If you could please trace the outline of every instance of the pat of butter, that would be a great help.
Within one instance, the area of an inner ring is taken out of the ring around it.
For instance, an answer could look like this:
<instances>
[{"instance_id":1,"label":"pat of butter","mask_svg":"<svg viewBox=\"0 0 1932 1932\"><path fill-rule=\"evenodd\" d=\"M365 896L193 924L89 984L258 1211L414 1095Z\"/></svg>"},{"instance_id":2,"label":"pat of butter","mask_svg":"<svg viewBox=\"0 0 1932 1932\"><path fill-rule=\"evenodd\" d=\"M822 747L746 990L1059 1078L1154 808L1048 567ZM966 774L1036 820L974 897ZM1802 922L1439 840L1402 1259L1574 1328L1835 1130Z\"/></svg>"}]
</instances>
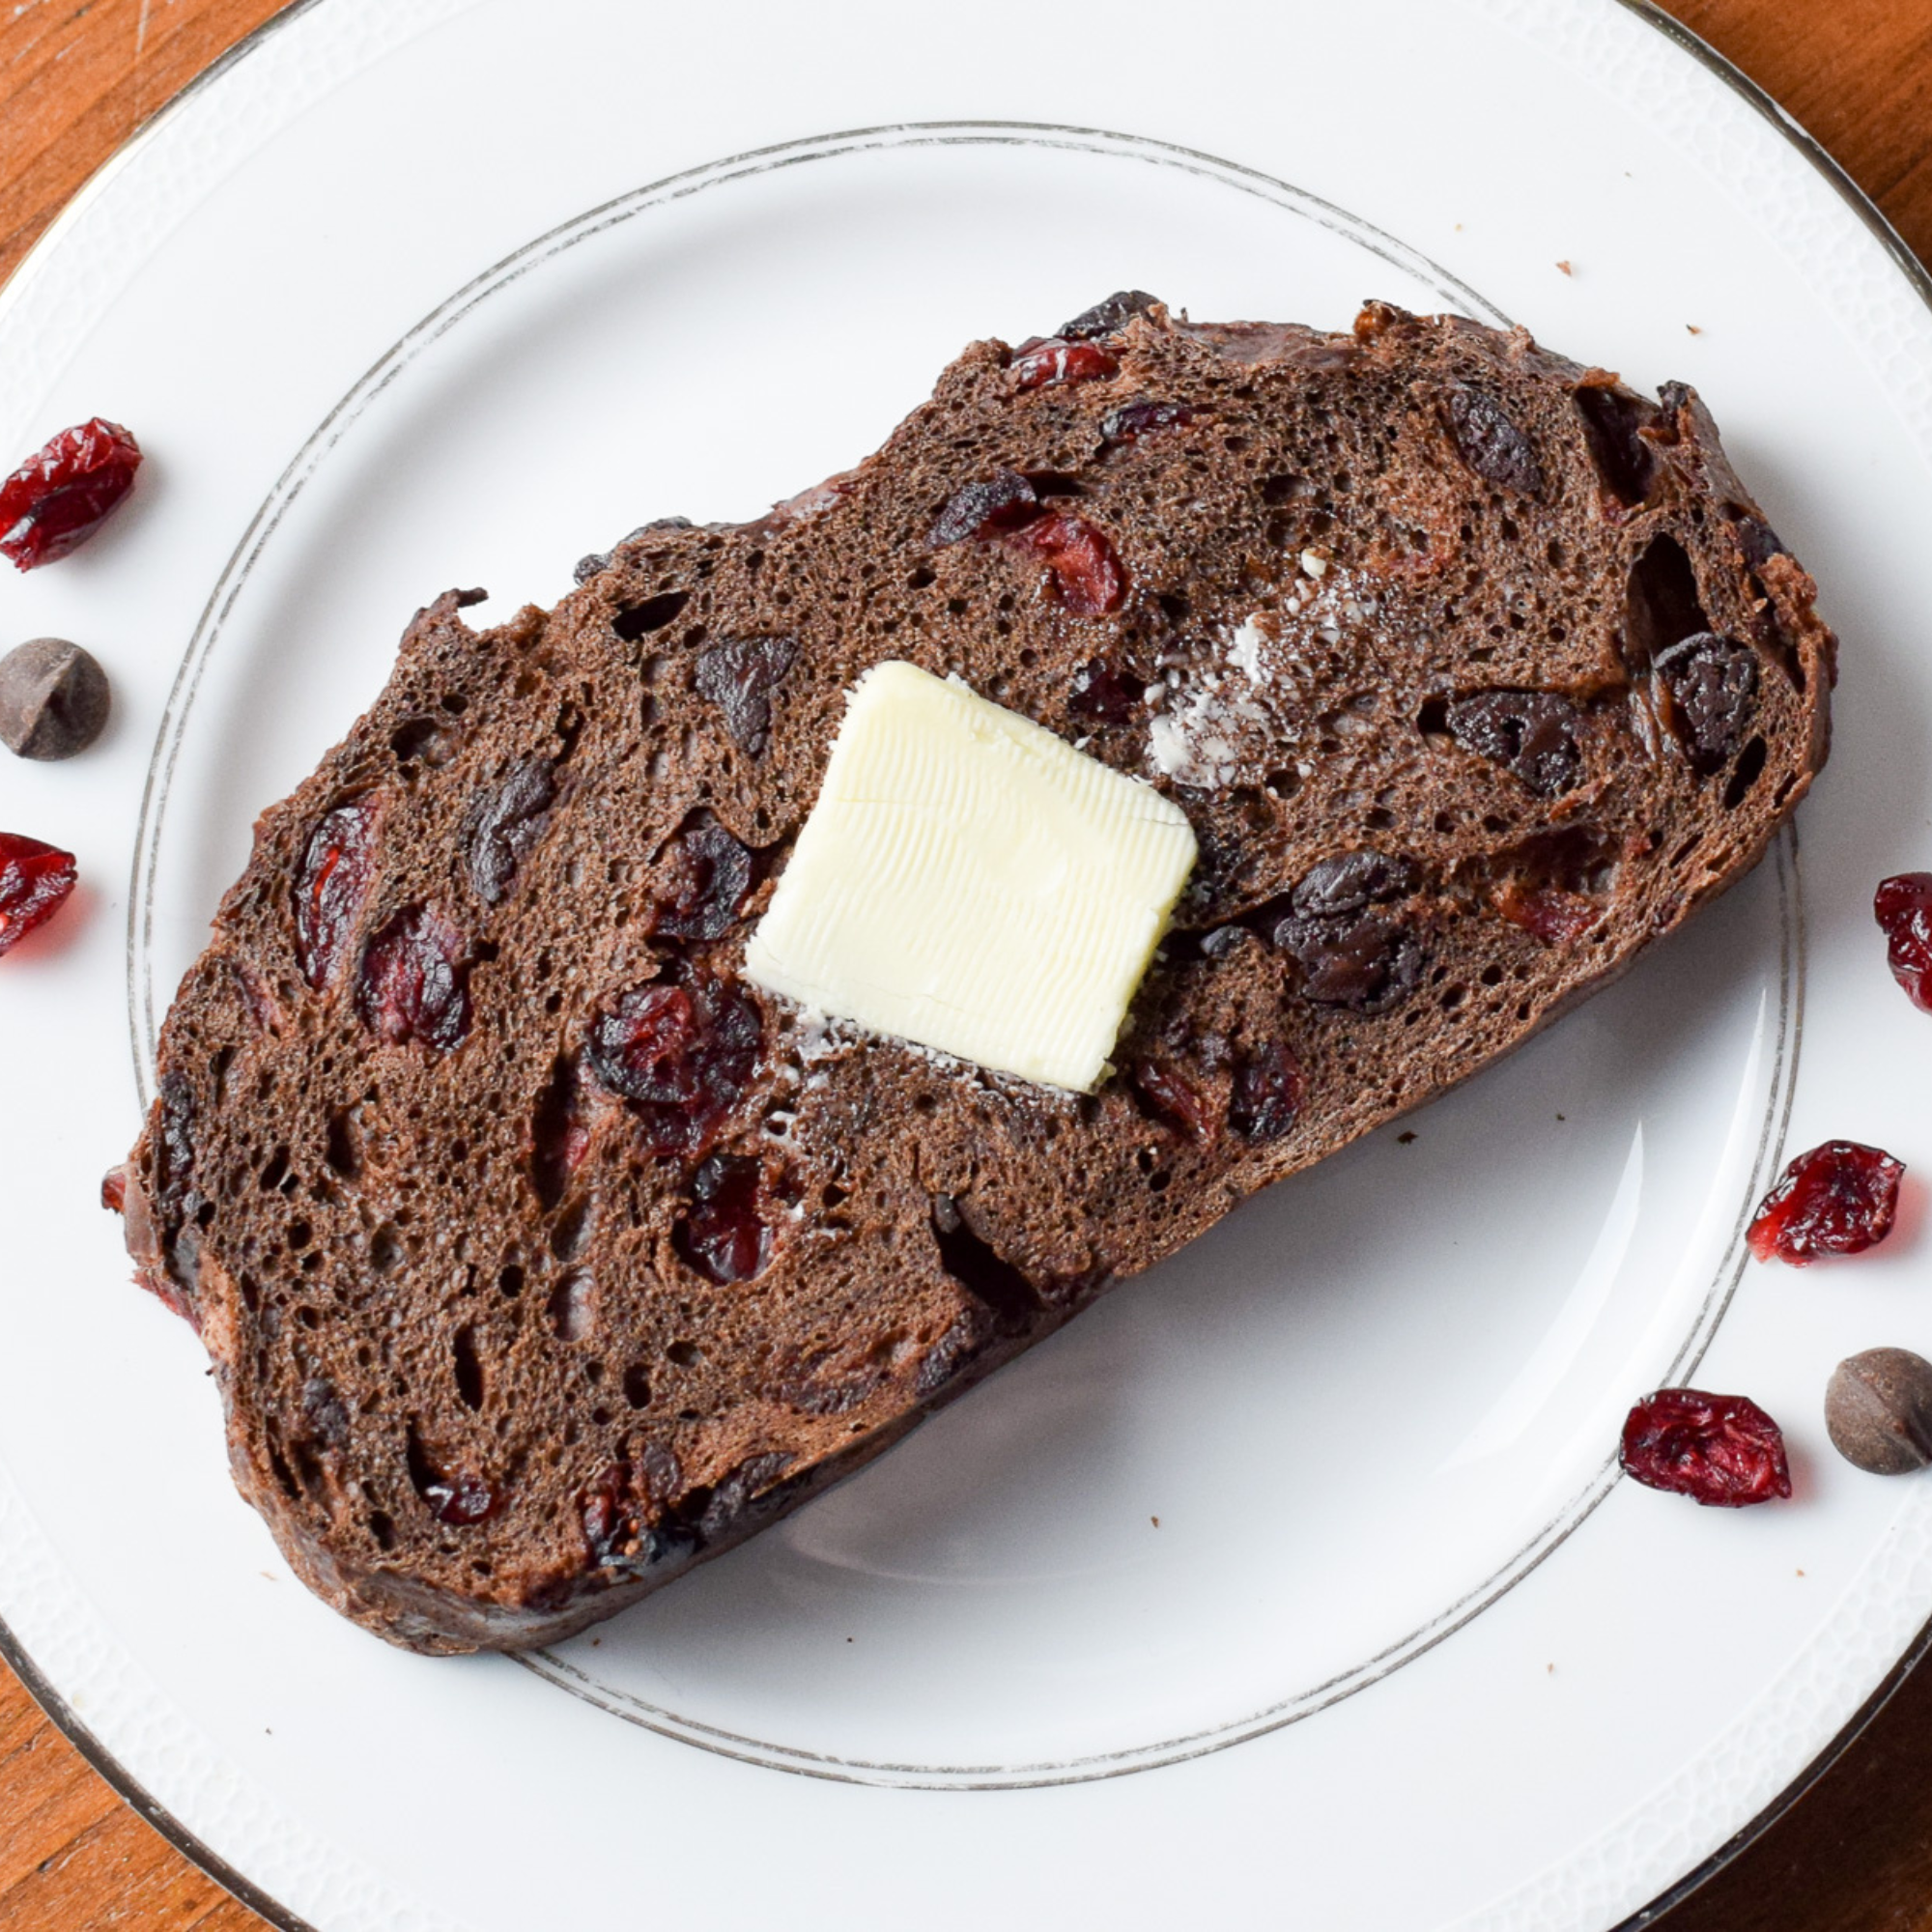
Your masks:
<instances>
[{"instance_id":1,"label":"pat of butter","mask_svg":"<svg viewBox=\"0 0 1932 1932\"><path fill-rule=\"evenodd\" d=\"M1197 855L1187 818L1159 793L1077 751L1038 724L903 661L871 668L855 686L815 803L746 952L745 977L801 1006L1034 1081L1089 1093L1106 1076L1109 1052Z\"/></svg>"}]
</instances>

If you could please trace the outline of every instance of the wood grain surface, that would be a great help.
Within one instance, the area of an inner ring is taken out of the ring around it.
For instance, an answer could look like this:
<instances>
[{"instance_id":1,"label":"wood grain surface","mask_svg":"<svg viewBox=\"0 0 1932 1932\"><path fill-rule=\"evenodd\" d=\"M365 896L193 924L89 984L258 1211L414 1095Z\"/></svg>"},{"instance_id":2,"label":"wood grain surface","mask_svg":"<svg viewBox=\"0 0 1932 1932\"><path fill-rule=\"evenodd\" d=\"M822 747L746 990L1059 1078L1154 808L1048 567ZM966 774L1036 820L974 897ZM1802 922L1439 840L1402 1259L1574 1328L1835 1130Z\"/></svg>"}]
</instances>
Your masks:
<instances>
[{"instance_id":1,"label":"wood grain surface","mask_svg":"<svg viewBox=\"0 0 1932 1932\"><path fill-rule=\"evenodd\" d=\"M0 17L0 277L5 277L70 196L131 130L238 40L279 9L274 0L9 0ZM1656 1923L1664 1932L1932 1932L1932 1665L1913 1677L1819 1784L1725 1869ZM1923 258L1932 258L1932 0L1679 0L1674 13L1768 90L1837 157ZM0 1665L0 1932L88 1932L103 1927L243 1932L264 1922L182 1858L99 1779Z\"/></svg>"}]
</instances>

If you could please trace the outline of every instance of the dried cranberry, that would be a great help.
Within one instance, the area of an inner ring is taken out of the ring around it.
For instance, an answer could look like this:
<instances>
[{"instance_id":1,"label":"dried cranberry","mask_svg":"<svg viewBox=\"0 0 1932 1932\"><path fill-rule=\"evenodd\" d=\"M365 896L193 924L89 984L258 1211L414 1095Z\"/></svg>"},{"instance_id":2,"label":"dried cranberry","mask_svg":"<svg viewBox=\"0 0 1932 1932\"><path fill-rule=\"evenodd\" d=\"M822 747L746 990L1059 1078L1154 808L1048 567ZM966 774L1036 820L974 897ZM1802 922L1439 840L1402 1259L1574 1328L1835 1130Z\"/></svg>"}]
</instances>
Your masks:
<instances>
[{"instance_id":1,"label":"dried cranberry","mask_svg":"<svg viewBox=\"0 0 1932 1932\"><path fill-rule=\"evenodd\" d=\"M1060 337L1082 340L1115 334L1135 315L1158 305L1159 298L1142 290L1122 290L1115 293L1064 324L1057 332Z\"/></svg>"},{"instance_id":2,"label":"dried cranberry","mask_svg":"<svg viewBox=\"0 0 1932 1932\"><path fill-rule=\"evenodd\" d=\"M666 851L670 875L667 894L653 908L651 929L654 934L683 941L711 940L722 936L734 923L753 882L753 857L707 810L695 813Z\"/></svg>"},{"instance_id":3,"label":"dried cranberry","mask_svg":"<svg viewBox=\"0 0 1932 1932\"><path fill-rule=\"evenodd\" d=\"M1014 392L1111 377L1118 372L1119 363L1110 353L1090 341L1056 338L1035 339L1023 344L1016 350L1010 367Z\"/></svg>"},{"instance_id":4,"label":"dried cranberry","mask_svg":"<svg viewBox=\"0 0 1932 1932\"><path fill-rule=\"evenodd\" d=\"M695 682L698 694L721 709L727 732L736 744L754 756L761 754L768 741L771 722L771 693L795 664L799 647L790 637L768 637L720 641L704 651L697 661Z\"/></svg>"},{"instance_id":5,"label":"dried cranberry","mask_svg":"<svg viewBox=\"0 0 1932 1932\"><path fill-rule=\"evenodd\" d=\"M486 1520L497 1510L497 1498L490 1484L481 1477L470 1472L459 1472L451 1476L432 1482L423 1491L424 1497L440 1521L455 1526L470 1526Z\"/></svg>"},{"instance_id":6,"label":"dried cranberry","mask_svg":"<svg viewBox=\"0 0 1932 1932\"><path fill-rule=\"evenodd\" d=\"M1802 1266L1821 1256L1861 1253L1883 1239L1893 1227L1903 1164L1881 1150L1857 1143L1833 1140L1798 1156L1765 1198L1747 1231L1747 1242L1758 1261L1777 1259Z\"/></svg>"},{"instance_id":7,"label":"dried cranberry","mask_svg":"<svg viewBox=\"0 0 1932 1932\"><path fill-rule=\"evenodd\" d=\"M336 962L358 918L376 873L377 803L371 797L338 806L323 816L311 834L298 874L295 892L296 954L299 971L310 987L319 990L331 980Z\"/></svg>"},{"instance_id":8,"label":"dried cranberry","mask_svg":"<svg viewBox=\"0 0 1932 1932\"><path fill-rule=\"evenodd\" d=\"M580 1520L592 1564L627 1576L641 1576L666 1561L693 1554L698 1547L697 1537L683 1525L645 1526L640 1520L633 1473L627 1464L613 1464L582 1499ZM654 1445L644 1453L647 1465L654 1456L672 1463L672 1485L675 1481L675 1458Z\"/></svg>"},{"instance_id":9,"label":"dried cranberry","mask_svg":"<svg viewBox=\"0 0 1932 1932\"><path fill-rule=\"evenodd\" d=\"M1528 888L1512 879L1492 895L1492 902L1502 918L1527 931L1546 944L1567 946L1578 940L1601 921L1605 907L1591 898L1552 887Z\"/></svg>"},{"instance_id":10,"label":"dried cranberry","mask_svg":"<svg viewBox=\"0 0 1932 1932\"><path fill-rule=\"evenodd\" d=\"M131 435L117 423L98 418L58 434L0 484L0 552L23 571L64 556L91 535L129 490L143 455Z\"/></svg>"},{"instance_id":11,"label":"dried cranberry","mask_svg":"<svg viewBox=\"0 0 1932 1932\"><path fill-rule=\"evenodd\" d=\"M546 815L556 798L553 759L532 756L518 760L500 781L474 802L465 819L464 841L469 878L474 889L486 904L497 904L513 886L521 863L542 835Z\"/></svg>"},{"instance_id":12,"label":"dried cranberry","mask_svg":"<svg viewBox=\"0 0 1932 1932\"><path fill-rule=\"evenodd\" d=\"M1747 732L1754 712L1759 681L1756 653L1748 646L1707 631L1690 636L1660 653L1655 660L1655 675L1664 696L1664 718L1698 776L1710 777L1729 763Z\"/></svg>"},{"instance_id":13,"label":"dried cranberry","mask_svg":"<svg viewBox=\"0 0 1932 1932\"><path fill-rule=\"evenodd\" d=\"M1782 1435L1775 1421L1749 1398L1665 1388L1634 1405L1623 1427L1619 1459L1624 1472L1645 1486L1690 1496L1702 1505L1736 1508L1790 1496L1792 1490Z\"/></svg>"},{"instance_id":14,"label":"dried cranberry","mask_svg":"<svg viewBox=\"0 0 1932 1932\"><path fill-rule=\"evenodd\" d=\"M1062 605L1076 616L1097 616L1118 609L1124 595L1125 574L1107 536L1076 513L1054 511L1018 529L1011 541L1032 551L1046 563Z\"/></svg>"},{"instance_id":15,"label":"dried cranberry","mask_svg":"<svg viewBox=\"0 0 1932 1932\"><path fill-rule=\"evenodd\" d=\"M1874 899L1874 916L1887 936L1889 963L1897 981L1918 1008L1932 1012L1932 873L1918 872L1895 875L1881 882Z\"/></svg>"},{"instance_id":16,"label":"dried cranberry","mask_svg":"<svg viewBox=\"0 0 1932 1932\"><path fill-rule=\"evenodd\" d=\"M110 1169L103 1175L100 1186L101 1208L112 1212L125 1215L127 1209L128 1167L124 1164Z\"/></svg>"},{"instance_id":17,"label":"dried cranberry","mask_svg":"<svg viewBox=\"0 0 1932 1932\"><path fill-rule=\"evenodd\" d=\"M1543 495L1545 475L1530 439L1488 393L1465 384L1454 384L1443 395L1443 413L1458 453L1466 467L1482 480L1532 497Z\"/></svg>"},{"instance_id":18,"label":"dried cranberry","mask_svg":"<svg viewBox=\"0 0 1932 1932\"><path fill-rule=\"evenodd\" d=\"M717 1154L702 1163L693 1179L694 1204L673 1226L672 1242L679 1256L697 1272L720 1286L753 1279L766 1266L771 1245L770 1231L761 1217L761 1170L755 1159Z\"/></svg>"},{"instance_id":19,"label":"dried cranberry","mask_svg":"<svg viewBox=\"0 0 1932 1932\"><path fill-rule=\"evenodd\" d=\"M1273 1141L1290 1133L1298 1116L1305 1094L1305 1078L1297 1061L1284 1043L1271 1040L1242 1062L1236 1068L1229 1109L1229 1122L1236 1133L1252 1141Z\"/></svg>"},{"instance_id":20,"label":"dried cranberry","mask_svg":"<svg viewBox=\"0 0 1932 1932\"><path fill-rule=\"evenodd\" d=\"M1449 703L1446 712L1448 729L1459 745L1486 759L1503 766L1538 797L1554 798L1575 787L1583 776L1583 759L1577 736L1582 714L1568 699L1553 693L1496 689Z\"/></svg>"},{"instance_id":21,"label":"dried cranberry","mask_svg":"<svg viewBox=\"0 0 1932 1932\"><path fill-rule=\"evenodd\" d=\"M0 955L51 916L71 893L76 877L75 856L22 835L0 833Z\"/></svg>"},{"instance_id":22,"label":"dried cranberry","mask_svg":"<svg viewBox=\"0 0 1932 1932\"><path fill-rule=\"evenodd\" d=\"M1076 671L1067 702L1069 711L1075 716L1108 724L1123 724L1132 721L1142 709L1145 684L1104 659L1097 658L1089 661Z\"/></svg>"},{"instance_id":23,"label":"dried cranberry","mask_svg":"<svg viewBox=\"0 0 1932 1932\"><path fill-rule=\"evenodd\" d=\"M453 1050L467 1036L470 1019L466 949L462 934L435 908L412 904L395 913L366 945L357 973L355 1004L364 1025L385 1043L397 1046L414 1041L443 1052Z\"/></svg>"},{"instance_id":24,"label":"dried cranberry","mask_svg":"<svg viewBox=\"0 0 1932 1932\"><path fill-rule=\"evenodd\" d=\"M1005 469L986 480L967 484L954 493L943 508L932 528L929 541L940 547L970 540L983 539L1019 526L1040 514L1039 499L1033 484L1016 470Z\"/></svg>"},{"instance_id":25,"label":"dried cranberry","mask_svg":"<svg viewBox=\"0 0 1932 1932\"><path fill-rule=\"evenodd\" d=\"M1142 400L1120 407L1103 417L1100 426L1101 436L1111 441L1131 441L1144 435L1171 427L1185 426L1194 420L1195 411L1187 405L1151 400Z\"/></svg>"},{"instance_id":26,"label":"dried cranberry","mask_svg":"<svg viewBox=\"0 0 1932 1932\"><path fill-rule=\"evenodd\" d=\"M642 1124L651 1152L697 1157L707 1151L753 1076L762 1037L757 1009L734 984L694 976L682 983L653 983L630 990L590 1023L586 1052L592 1070L607 1090L629 1102Z\"/></svg>"},{"instance_id":27,"label":"dried cranberry","mask_svg":"<svg viewBox=\"0 0 1932 1932\"><path fill-rule=\"evenodd\" d=\"M1220 1124L1209 1097L1170 1062L1152 1059L1136 1065L1130 1073L1131 1083L1155 1116L1201 1145L1209 1145L1218 1138Z\"/></svg>"}]
</instances>

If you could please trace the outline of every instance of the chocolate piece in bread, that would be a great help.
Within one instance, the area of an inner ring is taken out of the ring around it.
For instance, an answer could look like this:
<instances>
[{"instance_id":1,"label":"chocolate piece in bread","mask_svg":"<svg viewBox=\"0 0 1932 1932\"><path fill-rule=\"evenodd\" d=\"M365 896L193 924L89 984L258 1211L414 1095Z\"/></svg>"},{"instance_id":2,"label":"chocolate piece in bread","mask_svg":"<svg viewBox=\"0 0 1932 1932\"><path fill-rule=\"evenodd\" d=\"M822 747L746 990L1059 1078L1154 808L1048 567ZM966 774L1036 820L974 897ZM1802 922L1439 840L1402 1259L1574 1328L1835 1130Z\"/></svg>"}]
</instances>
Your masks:
<instances>
[{"instance_id":1,"label":"chocolate piece in bread","mask_svg":"<svg viewBox=\"0 0 1932 1932\"><path fill-rule=\"evenodd\" d=\"M606 1616L814 1493L1103 1292L1208 1227L1234 1204L1475 1071L1608 979L1752 865L1824 761L1834 645L1803 572L1739 481L1695 393L1672 384L1656 404L1512 332L1371 304L1348 336L1273 324L1186 325L1137 295L1100 305L1045 344L972 346L875 457L746 526L646 526L596 558L558 607L473 632L454 592L417 614L385 692L306 782L271 810L164 1026L158 1097L128 1173L128 1234L145 1281L192 1315L215 1363L236 1476L302 1577L343 1612L394 1641L433 1652L543 1643ZM745 943L814 797L849 686L885 658L951 674L1175 798L1198 833L1201 864L1096 1095L1078 1097L805 1019L738 978Z\"/></svg>"}]
</instances>

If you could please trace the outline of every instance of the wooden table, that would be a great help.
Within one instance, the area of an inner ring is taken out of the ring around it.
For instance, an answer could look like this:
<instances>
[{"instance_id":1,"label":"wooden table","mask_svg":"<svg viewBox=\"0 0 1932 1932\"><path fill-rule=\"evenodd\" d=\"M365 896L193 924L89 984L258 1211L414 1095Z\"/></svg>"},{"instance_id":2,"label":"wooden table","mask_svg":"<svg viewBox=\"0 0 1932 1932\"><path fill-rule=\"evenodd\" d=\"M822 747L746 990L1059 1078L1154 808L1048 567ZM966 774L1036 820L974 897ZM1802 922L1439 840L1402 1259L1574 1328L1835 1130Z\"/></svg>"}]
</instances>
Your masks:
<instances>
[{"instance_id":1,"label":"wooden table","mask_svg":"<svg viewBox=\"0 0 1932 1932\"><path fill-rule=\"evenodd\" d=\"M280 4L268 0L12 0L0 24L0 279L93 169L148 115ZM1672 1932L1932 1932L1932 1663L1908 1683L1818 1786L1714 1880L1657 1923ZM1833 152L1923 258L1932 261L1932 0L1677 0L1676 14L1765 87ZM184 1860L99 1779L0 1665L0 1932L89 1932L95 1927L244 1932L264 1922Z\"/></svg>"}]
</instances>

